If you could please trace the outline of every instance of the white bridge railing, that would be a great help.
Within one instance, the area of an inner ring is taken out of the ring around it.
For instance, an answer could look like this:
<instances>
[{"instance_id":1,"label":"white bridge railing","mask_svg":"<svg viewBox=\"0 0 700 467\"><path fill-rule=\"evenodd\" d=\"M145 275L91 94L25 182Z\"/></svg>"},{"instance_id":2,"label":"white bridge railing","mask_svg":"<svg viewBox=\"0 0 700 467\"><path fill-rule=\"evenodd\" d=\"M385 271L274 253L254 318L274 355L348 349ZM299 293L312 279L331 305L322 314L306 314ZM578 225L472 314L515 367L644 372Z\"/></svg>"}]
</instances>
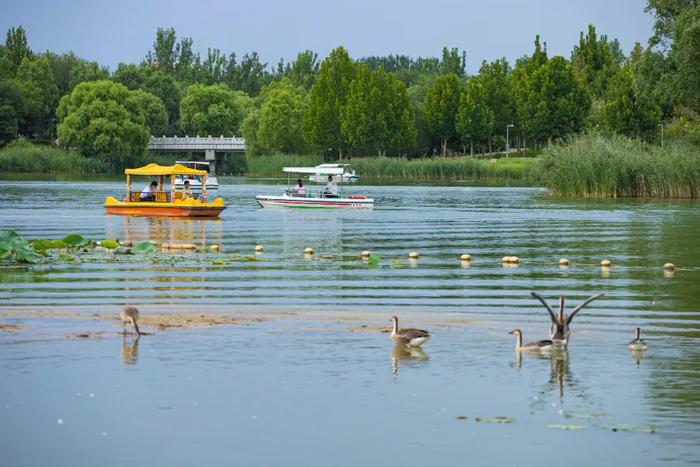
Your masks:
<instances>
[{"instance_id":1,"label":"white bridge railing","mask_svg":"<svg viewBox=\"0 0 700 467\"><path fill-rule=\"evenodd\" d=\"M210 136L206 137L191 137L187 136L183 137L154 137L152 136L148 144L148 149L155 151L219 151L223 152L238 151L245 151L245 139L238 137L214 137Z\"/></svg>"}]
</instances>

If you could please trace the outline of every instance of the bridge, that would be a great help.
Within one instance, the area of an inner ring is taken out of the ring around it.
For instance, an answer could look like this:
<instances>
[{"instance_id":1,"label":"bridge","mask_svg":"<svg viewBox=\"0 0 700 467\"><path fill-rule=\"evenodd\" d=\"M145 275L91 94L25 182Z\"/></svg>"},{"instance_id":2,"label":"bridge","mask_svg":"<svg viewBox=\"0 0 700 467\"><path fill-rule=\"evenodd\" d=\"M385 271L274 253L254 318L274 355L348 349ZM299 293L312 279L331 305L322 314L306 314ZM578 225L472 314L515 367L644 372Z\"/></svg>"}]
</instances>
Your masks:
<instances>
[{"instance_id":1,"label":"bridge","mask_svg":"<svg viewBox=\"0 0 700 467\"><path fill-rule=\"evenodd\" d=\"M183 137L156 137L152 136L148 143L148 150L156 152L167 152L184 153L191 152L204 153L206 161L214 161L210 168L213 175L215 172L215 165L222 160L225 153L245 151L245 139L237 137L214 137L210 136L204 137L191 137L187 136Z\"/></svg>"}]
</instances>

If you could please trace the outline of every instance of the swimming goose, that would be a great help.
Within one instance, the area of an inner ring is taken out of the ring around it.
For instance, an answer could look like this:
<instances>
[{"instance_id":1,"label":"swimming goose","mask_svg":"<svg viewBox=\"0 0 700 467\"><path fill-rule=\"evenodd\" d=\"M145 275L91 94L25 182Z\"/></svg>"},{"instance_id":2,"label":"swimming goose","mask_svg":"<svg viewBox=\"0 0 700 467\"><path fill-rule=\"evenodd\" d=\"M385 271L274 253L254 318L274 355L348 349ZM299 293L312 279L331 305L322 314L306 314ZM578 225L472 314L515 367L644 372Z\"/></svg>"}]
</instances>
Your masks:
<instances>
[{"instance_id":1,"label":"swimming goose","mask_svg":"<svg viewBox=\"0 0 700 467\"><path fill-rule=\"evenodd\" d=\"M125 306L121 312L120 315L123 325L123 333L125 334L127 333L126 328L127 323L131 323L137 335L141 335L137 322L139 316L139 312L137 308L132 306Z\"/></svg>"},{"instance_id":2,"label":"swimming goose","mask_svg":"<svg viewBox=\"0 0 700 467\"><path fill-rule=\"evenodd\" d=\"M605 295L603 293L591 296L578 306L567 316L564 309L565 297L560 295L560 308L558 317L543 297L539 294L531 291L531 295L542 303L549 313L552 324L550 330L550 336L555 345L563 346L567 346L570 333L570 326L573 319L576 314L587 305L593 301Z\"/></svg>"},{"instance_id":3,"label":"swimming goose","mask_svg":"<svg viewBox=\"0 0 700 467\"><path fill-rule=\"evenodd\" d=\"M647 349L647 345L644 340L640 338L641 329L638 326L636 329L635 338L628 343L628 349L632 351L643 351Z\"/></svg>"},{"instance_id":4,"label":"swimming goose","mask_svg":"<svg viewBox=\"0 0 700 467\"><path fill-rule=\"evenodd\" d=\"M516 345L515 347L516 351L540 351L547 350L551 348L553 344L552 340L543 340L539 341L531 342L524 344L522 342L522 333L520 329L516 329L508 333L516 336Z\"/></svg>"},{"instance_id":5,"label":"swimming goose","mask_svg":"<svg viewBox=\"0 0 700 467\"><path fill-rule=\"evenodd\" d=\"M413 347L418 347L425 343L430 337L429 331L409 328L399 329L398 324L398 316L392 316L391 320L393 323L393 328L391 334L391 338L395 343L407 345Z\"/></svg>"}]
</instances>

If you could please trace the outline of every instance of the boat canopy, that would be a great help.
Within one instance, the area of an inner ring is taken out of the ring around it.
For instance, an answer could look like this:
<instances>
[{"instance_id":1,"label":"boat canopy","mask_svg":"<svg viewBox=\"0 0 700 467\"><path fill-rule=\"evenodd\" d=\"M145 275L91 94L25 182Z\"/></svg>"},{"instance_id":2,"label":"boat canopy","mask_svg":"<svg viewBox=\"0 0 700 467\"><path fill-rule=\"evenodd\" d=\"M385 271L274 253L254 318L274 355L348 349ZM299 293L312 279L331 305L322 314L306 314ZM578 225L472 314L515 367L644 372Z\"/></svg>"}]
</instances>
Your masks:
<instances>
[{"instance_id":1,"label":"boat canopy","mask_svg":"<svg viewBox=\"0 0 700 467\"><path fill-rule=\"evenodd\" d=\"M207 170L199 170L186 167L180 164L175 164L171 166L162 166L152 163L143 167L130 169L125 169L125 174L130 175L155 176L182 175L197 175L201 176L209 174Z\"/></svg>"},{"instance_id":2,"label":"boat canopy","mask_svg":"<svg viewBox=\"0 0 700 467\"><path fill-rule=\"evenodd\" d=\"M344 173L344 169L341 167L331 167L327 168L309 167L284 167L282 171L288 173L311 174L315 174L322 173L328 175L341 175Z\"/></svg>"}]
</instances>

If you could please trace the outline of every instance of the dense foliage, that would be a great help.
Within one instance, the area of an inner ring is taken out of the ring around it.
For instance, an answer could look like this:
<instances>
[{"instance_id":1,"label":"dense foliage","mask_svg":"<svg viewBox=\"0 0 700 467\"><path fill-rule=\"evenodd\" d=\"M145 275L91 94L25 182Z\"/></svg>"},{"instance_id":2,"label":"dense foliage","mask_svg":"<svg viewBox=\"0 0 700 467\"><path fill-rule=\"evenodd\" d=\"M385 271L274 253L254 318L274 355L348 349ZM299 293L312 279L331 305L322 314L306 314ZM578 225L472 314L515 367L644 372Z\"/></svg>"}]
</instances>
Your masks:
<instances>
[{"instance_id":1,"label":"dense foliage","mask_svg":"<svg viewBox=\"0 0 700 467\"><path fill-rule=\"evenodd\" d=\"M158 29L152 47L140 64L119 64L114 72L74 54L34 53L22 25L9 30L0 51L0 147L19 137L75 149L84 157L104 161L114 170L144 154L149 135L244 135L250 157L273 153L288 154L310 152L324 160L346 157L426 157L497 152L506 148L540 148L586 130L620 134L658 144L663 130L668 141L683 141L696 146L700 140L700 6L696 0L648 0L647 11L656 17L655 31L646 49L639 44L626 55L617 41L597 32L592 24L582 33L569 58L548 55L546 43L536 36L532 53L509 64L504 58L482 63L474 76L466 73L466 51L444 48L439 56L414 58L403 55L352 58L348 51L338 46L322 61L314 51L302 50L292 62L268 66L254 50L241 55L212 48L204 56L194 51L192 38L178 38L173 28Z\"/></svg>"}]
</instances>

